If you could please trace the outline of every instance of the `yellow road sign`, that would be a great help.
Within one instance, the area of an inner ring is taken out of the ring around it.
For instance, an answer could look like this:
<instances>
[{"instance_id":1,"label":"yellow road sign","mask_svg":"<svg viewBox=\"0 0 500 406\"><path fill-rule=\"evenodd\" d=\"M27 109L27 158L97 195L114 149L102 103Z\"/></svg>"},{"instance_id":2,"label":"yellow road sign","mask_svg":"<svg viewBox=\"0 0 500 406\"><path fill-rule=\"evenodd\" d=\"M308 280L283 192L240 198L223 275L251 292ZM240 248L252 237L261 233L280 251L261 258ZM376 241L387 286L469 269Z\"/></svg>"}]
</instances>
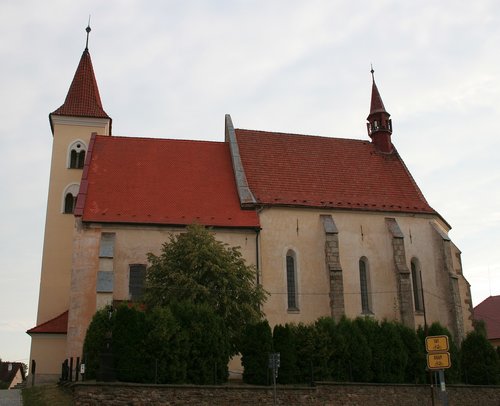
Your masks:
<instances>
[{"instance_id":1,"label":"yellow road sign","mask_svg":"<svg viewBox=\"0 0 500 406\"><path fill-rule=\"evenodd\" d=\"M449 350L449 346L448 337L445 335L439 335L437 336L430 336L426 337L425 341L426 349L427 352L444 352Z\"/></svg>"},{"instance_id":2,"label":"yellow road sign","mask_svg":"<svg viewBox=\"0 0 500 406\"><path fill-rule=\"evenodd\" d=\"M450 354L447 352L443 352L439 353L431 353L427 354L427 365L429 369L446 369L451 367L451 361Z\"/></svg>"}]
</instances>

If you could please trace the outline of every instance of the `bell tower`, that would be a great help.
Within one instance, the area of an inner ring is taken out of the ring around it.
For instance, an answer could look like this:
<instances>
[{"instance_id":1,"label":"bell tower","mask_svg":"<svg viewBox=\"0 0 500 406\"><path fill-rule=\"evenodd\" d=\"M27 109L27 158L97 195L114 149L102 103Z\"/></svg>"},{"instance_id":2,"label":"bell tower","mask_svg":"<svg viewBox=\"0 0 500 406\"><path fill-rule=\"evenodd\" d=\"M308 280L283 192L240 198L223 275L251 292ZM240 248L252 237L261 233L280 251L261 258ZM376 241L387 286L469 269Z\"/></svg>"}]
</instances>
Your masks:
<instances>
[{"instance_id":1,"label":"bell tower","mask_svg":"<svg viewBox=\"0 0 500 406\"><path fill-rule=\"evenodd\" d=\"M377 151L384 153L391 153L393 149L391 141L392 127L392 122L390 118L390 115L386 110L374 79L374 71L372 66L371 70L372 78L372 88L370 112L367 118L367 127L368 133Z\"/></svg>"},{"instance_id":2,"label":"bell tower","mask_svg":"<svg viewBox=\"0 0 500 406\"><path fill-rule=\"evenodd\" d=\"M53 137L51 164L42 260L37 320L37 326L27 331L32 336L31 351L31 359L36 361L37 381L57 379L62 363L66 357L66 336L72 262L72 244L75 221L73 213L76 204L83 168L89 145L91 134L111 135L112 120L103 109L88 47L89 34L91 30L88 25L86 45L63 104L49 115L49 120Z\"/></svg>"}]
</instances>

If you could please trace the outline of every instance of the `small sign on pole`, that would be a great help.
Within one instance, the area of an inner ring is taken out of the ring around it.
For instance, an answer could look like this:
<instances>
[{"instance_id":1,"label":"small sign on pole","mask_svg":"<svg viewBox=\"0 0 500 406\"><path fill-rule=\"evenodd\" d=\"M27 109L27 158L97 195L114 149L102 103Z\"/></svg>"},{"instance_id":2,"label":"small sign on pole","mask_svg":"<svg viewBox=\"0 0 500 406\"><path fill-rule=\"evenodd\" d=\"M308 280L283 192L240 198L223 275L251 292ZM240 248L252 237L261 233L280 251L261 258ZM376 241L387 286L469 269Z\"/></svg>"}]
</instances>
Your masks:
<instances>
[{"instance_id":1,"label":"small sign on pole","mask_svg":"<svg viewBox=\"0 0 500 406\"><path fill-rule=\"evenodd\" d=\"M445 335L439 335L435 336L429 336L425 338L426 351L429 352L445 352L449 350L449 344L448 337Z\"/></svg>"},{"instance_id":2,"label":"small sign on pole","mask_svg":"<svg viewBox=\"0 0 500 406\"><path fill-rule=\"evenodd\" d=\"M427 367L432 370L436 370L447 369L451 367L451 360L449 352L449 343L447 335L438 335L436 336L430 336L426 337L425 342L427 354Z\"/></svg>"},{"instance_id":3,"label":"small sign on pole","mask_svg":"<svg viewBox=\"0 0 500 406\"><path fill-rule=\"evenodd\" d=\"M427 365L429 369L436 370L447 369L451 367L451 363L450 354L447 352L443 352L441 353L431 353L427 354Z\"/></svg>"}]
</instances>

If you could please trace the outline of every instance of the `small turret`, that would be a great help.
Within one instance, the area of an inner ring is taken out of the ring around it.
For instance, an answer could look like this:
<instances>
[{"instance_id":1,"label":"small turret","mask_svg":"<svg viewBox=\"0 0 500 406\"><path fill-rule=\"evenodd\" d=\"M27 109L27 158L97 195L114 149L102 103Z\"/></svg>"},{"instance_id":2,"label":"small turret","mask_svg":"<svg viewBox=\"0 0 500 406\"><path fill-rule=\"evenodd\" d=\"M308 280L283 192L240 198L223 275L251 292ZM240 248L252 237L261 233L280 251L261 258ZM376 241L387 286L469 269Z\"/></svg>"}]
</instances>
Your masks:
<instances>
[{"instance_id":1,"label":"small turret","mask_svg":"<svg viewBox=\"0 0 500 406\"><path fill-rule=\"evenodd\" d=\"M393 149L391 141L392 127L392 122L390 118L390 115L386 110L375 82L374 77L374 71L372 67L371 71L372 77L372 85L371 104L369 116L367 118L367 127L368 133L377 151L385 153L391 153Z\"/></svg>"}]
</instances>

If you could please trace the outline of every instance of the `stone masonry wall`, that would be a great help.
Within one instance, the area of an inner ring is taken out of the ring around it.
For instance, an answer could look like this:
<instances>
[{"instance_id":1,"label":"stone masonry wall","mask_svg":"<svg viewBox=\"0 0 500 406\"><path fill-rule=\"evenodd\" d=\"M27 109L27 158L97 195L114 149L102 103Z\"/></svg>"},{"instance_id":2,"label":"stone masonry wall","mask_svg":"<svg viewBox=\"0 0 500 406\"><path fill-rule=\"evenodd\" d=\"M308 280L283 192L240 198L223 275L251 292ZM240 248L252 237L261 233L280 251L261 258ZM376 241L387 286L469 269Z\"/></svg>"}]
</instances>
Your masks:
<instances>
[{"instance_id":1,"label":"stone masonry wall","mask_svg":"<svg viewBox=\"0 0 500 406\"><path fill-rule=\"evenodd\" d=\"M345 315L344 290L343 283L343 273L340 261L340 255L338 231L333 218L329 215L322 215L320 216L325 232L325 260L329 275L330 289L330 303L331 317L338 321L341 317Z\"/></svg>"},{"instance_id":2,"label":"stone masonry wall","mask_svg":"<svg viewBox=\"0 0 500 406\"><path fill-rule=\"evenodd\" d=\"M92 383L83 382L70 384L76 406L108 405L113 406L124 406L197 405L202 406L215 405L219 406L274 405L273 387L243 386L195 386L151 385L112 383ZM423 385L348 384L332 383L317 383L316 387L286 387L278 386L276 393L277 405L298 406L368 406L432 406L430 386ZM447 386L449 405L456 406L498 406L500 402L500 386ZM436 397L435 406L441 406L440 397Z\"/></svg>"},{"instance_id":3,"label":"stone masonry wall","mask_svg":"<svg viewBox=\"0 0 500 406\"><path fill-rule=\"evenodd\" d=\"M396 277L398 289L399 309L400 310L401 322L406 326L413 329L415 328L415 318L413 309L412 294L413 295L410 277L410 271L406 264L406 256L404 244L404 236L394 218L386 218L386 223L392 238L393 256L394 260Z\"/></svg>"}]
</instances>

